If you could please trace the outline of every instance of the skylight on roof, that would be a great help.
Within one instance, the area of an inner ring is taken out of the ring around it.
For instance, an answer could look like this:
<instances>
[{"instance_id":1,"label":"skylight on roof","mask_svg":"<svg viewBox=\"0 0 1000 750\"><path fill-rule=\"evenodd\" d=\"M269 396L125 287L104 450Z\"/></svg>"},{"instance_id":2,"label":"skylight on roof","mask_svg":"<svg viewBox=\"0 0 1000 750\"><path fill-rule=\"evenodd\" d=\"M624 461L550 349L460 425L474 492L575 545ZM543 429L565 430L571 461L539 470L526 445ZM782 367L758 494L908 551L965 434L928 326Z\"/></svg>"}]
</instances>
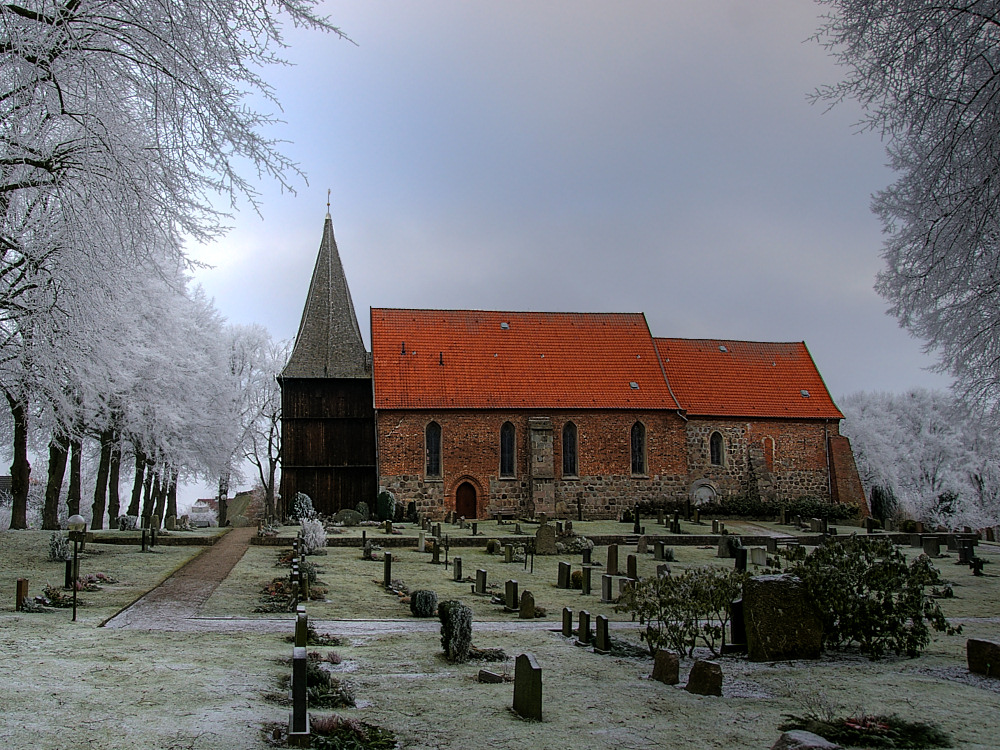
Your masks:
<instances>
[{"instance_id":1,"label":"skylight on roof","mask_svg":"<svg viewBox=\"0 0 1000 750\"><path fill-rule=\"evenodd\" d=\"M726 346L724 345L719 345L719 351L724 353L728 352L728 350Z\"/></svg>"},{"instance_id":2,"label":"skylight on roof","mask_svg":"<svg viewBox=\"0 0 1000 750\"><path fill-rule=\"evenodd\" d=\"M629 384L631 389L638 390L639 386L637 382L633 381L632 380Z\"/></svg>"},{"instance_id":3,"label":"skylight on roof","mask_svg":"<svg viewBox=\"0 0 1000 750\"><path fill-rule=\"evenodd\" d=\"M510 326L509 322L504 321L500 323L500 328L503 330L509 330Z\"/></svg>"},{"instance_id":4,"label":"skylight on roof","mask_svg":"<svg viewBox=\"0 0 1000 750\"><path fill-rule=\"evenodd\" d=\"M809 398L810 394L808 390L804 389L800 390L800 393L803 398Z\"/></svg>"}]
</instances>

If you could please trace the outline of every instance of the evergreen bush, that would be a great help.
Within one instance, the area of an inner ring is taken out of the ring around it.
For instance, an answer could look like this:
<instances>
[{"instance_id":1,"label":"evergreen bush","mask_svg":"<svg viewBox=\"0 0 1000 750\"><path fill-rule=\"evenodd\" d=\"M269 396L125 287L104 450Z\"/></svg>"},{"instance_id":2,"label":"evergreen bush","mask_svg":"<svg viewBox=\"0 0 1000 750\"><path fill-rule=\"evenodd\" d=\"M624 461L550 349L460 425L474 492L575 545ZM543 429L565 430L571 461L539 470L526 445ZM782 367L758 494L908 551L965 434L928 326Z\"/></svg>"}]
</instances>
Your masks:
<instances>
[{"instance_id":1,"label":"evergreen bush","mask_svg":"<svg viewBox=\"0 0 1000 750\"><path fill-rule=\"evenodd\" d=\"M395 508L396 504L395 497L389 491L384 491L379 493L376 499L376 512L377 520L383 521L388 520L393 520L395 516Z\"/></svg>"},{"instance_id":2,"label":"evergreen bush","mask_svg":"<svg viewBox=\"0 0 1000 750\"><path fill-rule=\"evenodd\" d=\"M304 520L314 518L316 514L311 498L304 493L299 492L294 497L292 513L292 518L300 522Z\"/></svg>"},{"instance_id":3,"label":"evergreen bush","mask_svg":"<svg viewBox=\"0 0 1000 750\"><path fill-rule=\"evenodd\" d=\"M370 520L370 512L368 504L363 501L361 501L356 504L355 511L363 518L364 522Z\"/></svg>"},{"instance_id":4,"label":"evergreen bush","mask_svg":"<svg viewBox=\"0 0 1000 750\"><path fill-rule=\"evenodd\" d=\"M472 609L458 600L447 600L440 603L438 607L438 612L441 623L441 642L446 657L450 662L459 663L468 661L472 638Z\"/></svg>"},{"instance_id":5,"label":"evergreen bush","mask_svg":"<svg viewBox=\"0 0 1000 750\"><path fill-rule=\"evenodd\" d=\"M411 613L416 617L432 617L437 610L438 598L436 592L429 590L418 590L410 593L410 605Z\"/></svg>"},{"instance_id":6,"label":"evergreen bush","mask_svg":"<svg viewBox=\"0 0 1000 750\"><path fill-rule=\"evenodd\" d=\"M306 518L301 521L301 530L302 550L304 555L316 554L322 551L325 555L325 549L327 542L327 537L324 525L321 521L315 518Z\"/></svg>"}]
</instances>

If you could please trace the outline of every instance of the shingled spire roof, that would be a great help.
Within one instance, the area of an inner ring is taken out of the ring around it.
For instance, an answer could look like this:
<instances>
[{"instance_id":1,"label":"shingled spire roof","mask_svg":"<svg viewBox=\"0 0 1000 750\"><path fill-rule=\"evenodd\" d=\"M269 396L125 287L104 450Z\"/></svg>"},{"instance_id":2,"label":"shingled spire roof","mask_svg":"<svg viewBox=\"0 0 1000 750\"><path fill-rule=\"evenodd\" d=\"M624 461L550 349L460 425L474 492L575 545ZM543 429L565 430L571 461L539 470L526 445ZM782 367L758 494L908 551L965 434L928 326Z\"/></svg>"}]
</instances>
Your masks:
<instances>
[{"instance_id":1,"label":"shingled spire roof","mask_svg":"<svg viewBox=\"0 0 1000 750\"><path fill-rule=\"evenodd\" d=\"M294 347L288 363L281 374L286 378L371 378L370 355L366 352L335 239L331 217L328 212L325 219L322 239Z\"/></svg>"}]
</instances>

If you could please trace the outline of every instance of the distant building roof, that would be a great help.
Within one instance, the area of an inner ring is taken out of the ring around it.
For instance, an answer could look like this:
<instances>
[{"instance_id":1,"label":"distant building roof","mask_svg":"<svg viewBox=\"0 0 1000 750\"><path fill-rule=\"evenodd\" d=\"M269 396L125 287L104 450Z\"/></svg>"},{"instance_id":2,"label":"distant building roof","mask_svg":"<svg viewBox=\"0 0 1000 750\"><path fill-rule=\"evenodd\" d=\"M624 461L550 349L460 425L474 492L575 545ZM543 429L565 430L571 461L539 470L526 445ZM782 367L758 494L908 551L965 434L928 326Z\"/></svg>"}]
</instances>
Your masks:
<instances>
[{"instance_id":1,"label":"distant building roof","mask_svg":"<svg viewBox=\"0 0 1000 750\"><path fill-rule=\"evenodd\" d=\"M335 239L331 216L326 214L322 238L299 328L292 353L281 375L288 378L367 378L371 376L370 358L365 349Z\"/></svg>"},{"instance_id":2,"label":"distant building roof","mask_svg":"<svg viewBox=\"0 0 1000 750\"><path fill-rule=\"evenodd\" d=\"M547 313L455 310L371 309L375 403L376 409L463 408L564 408L679 409L670 393L643 313Z\"/></svg>"},{"instance_id":3,"label":"distant building roof","mask_svg":"<svg viewBox=\"0 0 1000 750\"><path fill-rule=\"evenodd\" d=\"M656 344L672 391L689 415L773 418L811 418L840 419L844 416L835 405L804 342L774 343L725 340L656 338Z\"/></svg>"}]
</instances>

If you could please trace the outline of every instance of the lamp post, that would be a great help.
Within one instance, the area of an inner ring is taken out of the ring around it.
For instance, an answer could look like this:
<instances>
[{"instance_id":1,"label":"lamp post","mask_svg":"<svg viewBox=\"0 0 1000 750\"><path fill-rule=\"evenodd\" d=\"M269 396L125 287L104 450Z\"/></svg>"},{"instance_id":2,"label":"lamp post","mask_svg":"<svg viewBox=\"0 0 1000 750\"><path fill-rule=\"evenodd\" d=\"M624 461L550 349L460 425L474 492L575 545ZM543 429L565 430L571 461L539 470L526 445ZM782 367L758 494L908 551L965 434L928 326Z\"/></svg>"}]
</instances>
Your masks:
<instances>
[{"instance_id":1,"label":"lamp post","mask_svg":"<svg viewBox=\"0 0 1000 750\"><path fill-rule=\"evenodd\" d=\"M79 576L78 555L80 542L85 540L86 532L86 521L81 515L73 515L68 519L67 524L69 531L69 537L73 542L73 578L72 582L73 594L73 606L72 621L75 622L77 618L77 592Z\"/></svg>"}]
</instances>

